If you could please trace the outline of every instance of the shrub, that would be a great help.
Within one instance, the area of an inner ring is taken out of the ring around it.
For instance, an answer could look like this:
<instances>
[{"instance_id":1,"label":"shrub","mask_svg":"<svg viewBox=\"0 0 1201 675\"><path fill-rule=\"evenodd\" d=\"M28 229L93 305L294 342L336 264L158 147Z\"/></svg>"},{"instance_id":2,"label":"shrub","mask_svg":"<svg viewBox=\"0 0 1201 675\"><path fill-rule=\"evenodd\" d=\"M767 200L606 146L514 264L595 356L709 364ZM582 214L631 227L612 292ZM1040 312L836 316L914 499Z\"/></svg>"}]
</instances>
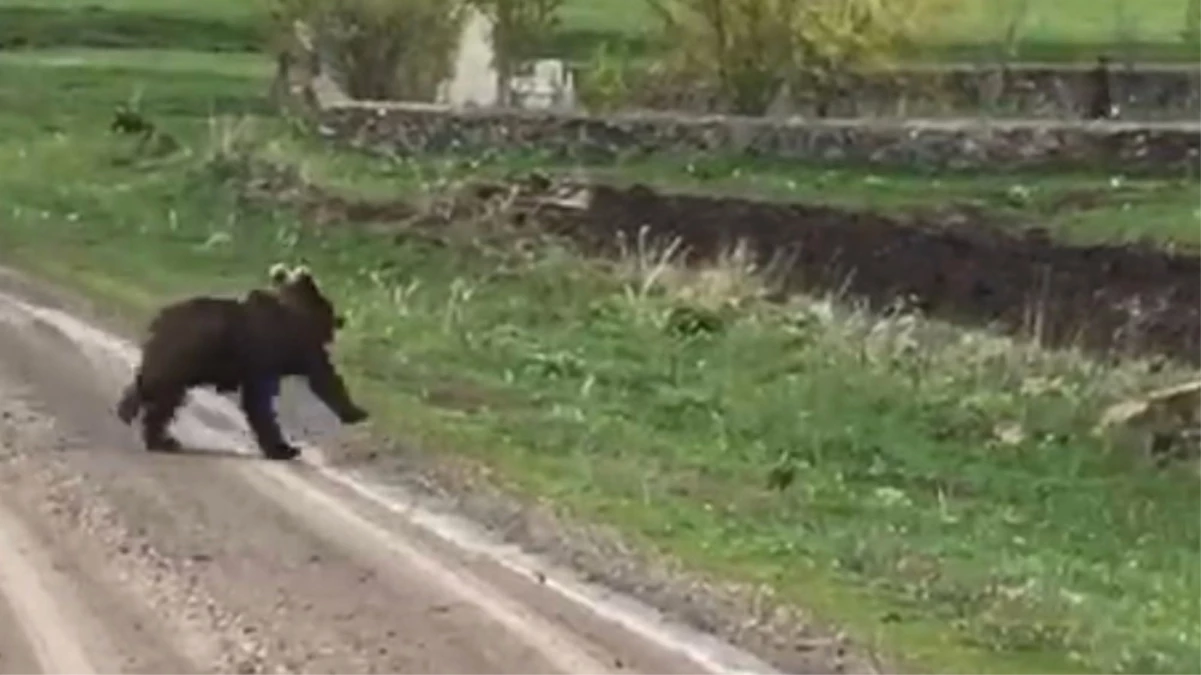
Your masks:
<instances>
[{"instance_id":1,"label":"shrub","mask_svg":"<svg viewBox=\"0 0 1201 675\"><path fill-rule=\"evenodd\" d=\"M603 42L596 47L587 63L580 69L578 91L580 100L589 110L599 113L611 112L628 103L631 95L631 80L635 77L627 49L621 45L613 47Z\"/></svg>"},{"instance_id":2,"label":"shrub","mask_svg":"<svg viewBox=\"0 0 1201 675\"><path fill-rule=\"evenodd\" d=\"M304 67L328 69L352 98L384 100L432 100L439 84L451 73L452 61L460 33L464 5L454 0L267 0L272 20L271 46L281 64L294 60L289 55L297 43L306 41L301 29L311 31L314 45L301 45L312 59Z\"/></svg>"},{"instance_id":3,"label":"shrub","mask_svg":"<svg viewBox=\"0 0 1201 675\"><path fill-rule=\"evenodd\" d=\"M741 114L763 114L776 97L786 92L817 97L819 111L835 92L847 88L856 72L888 65L919 29L928 30L938 0L649 0L670 47L665 67L701 80L717 89L729 111Z\"/></svg>"}]
</instances>

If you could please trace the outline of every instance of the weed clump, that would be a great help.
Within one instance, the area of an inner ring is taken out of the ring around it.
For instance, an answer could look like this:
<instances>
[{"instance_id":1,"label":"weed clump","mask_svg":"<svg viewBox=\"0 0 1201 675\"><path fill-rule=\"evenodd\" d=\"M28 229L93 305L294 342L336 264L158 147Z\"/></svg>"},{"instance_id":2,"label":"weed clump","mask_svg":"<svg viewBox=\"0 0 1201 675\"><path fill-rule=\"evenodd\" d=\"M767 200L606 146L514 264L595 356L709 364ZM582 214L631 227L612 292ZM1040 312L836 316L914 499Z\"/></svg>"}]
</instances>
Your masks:
<instances>
[{"instance_id":1,"label":"weed clump","mask_svg":"<svg viewBox=\"0 0 1201 675\"><path fill-rule=\"evenodd\" d=\"M291 69L303 70L307 80L322 74L335 82L352 98L370 100L399 100L432 101L440 83L449 75L464 16L464 3L441 0L270 0L271 31L270 46L277 56L276 89L292 80Z\"/></svg>"}]
</instances>

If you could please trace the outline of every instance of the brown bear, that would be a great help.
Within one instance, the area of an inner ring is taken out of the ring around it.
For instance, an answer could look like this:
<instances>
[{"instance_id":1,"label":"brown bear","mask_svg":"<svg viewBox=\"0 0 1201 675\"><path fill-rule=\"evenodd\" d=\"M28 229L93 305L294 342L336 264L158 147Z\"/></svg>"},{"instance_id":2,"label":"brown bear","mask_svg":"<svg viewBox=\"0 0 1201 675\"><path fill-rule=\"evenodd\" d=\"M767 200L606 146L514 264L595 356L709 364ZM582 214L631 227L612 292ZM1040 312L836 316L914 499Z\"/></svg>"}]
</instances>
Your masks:
<instances>
[{"instance_id":1,"label":"brown bear","mask_svg":"<svg viewBox=\"0 0 1201 675\"><path fill-rule=\"evenodd\" d=\"M123 390L116 413L128 425L142 412L143 442L149 451L173 451L181 447L167 429L190 388L209 386L224 394L240 390L240 405L262 454L270 459L293 459L300 451L285 440L275 415L274 401L282 376L303 375L311 391L346 425L366 420L367 412L354 403L326 351L343 322L306 268L289 269L279 263L270 269L271 289L254 289L244 298L193 297L162 308L150 322L140 364L132 382Z\"/></svg>"}]
</instances>

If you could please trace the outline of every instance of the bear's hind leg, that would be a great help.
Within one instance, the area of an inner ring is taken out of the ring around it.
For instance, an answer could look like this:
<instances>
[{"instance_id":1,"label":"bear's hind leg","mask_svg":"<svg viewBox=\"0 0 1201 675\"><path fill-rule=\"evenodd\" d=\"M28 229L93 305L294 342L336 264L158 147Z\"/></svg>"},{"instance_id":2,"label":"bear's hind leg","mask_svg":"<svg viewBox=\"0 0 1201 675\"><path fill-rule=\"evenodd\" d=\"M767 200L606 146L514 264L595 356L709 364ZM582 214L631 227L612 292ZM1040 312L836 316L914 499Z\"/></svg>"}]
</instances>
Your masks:
<instances>
[{"instance_id":1,"label":"bear's hind leg","mask_svg":"<svg viewBox=\"0 0 1201 675\"><path fill-rule=\"evenodd\" d=\"M143 414L143 438L146 449L153 452L172 452L180 449L180 443L169 433L168 428L174 417L176 412L183 402L187 391L183 389L173 389L149 398L142 396Z\"/></svg>"},{"instance_id":2,"label":"bear's hind leg","mask_svg":"<svg viewBox=\"0 0 1201 675\"><path fill-rule=\"evenodd\" d=\"M262 454L269 459L286 460L295 459L301 451L287 442L277 421L273 402L279 390L279 377L262 377L243 383L241 390L241 407Z\"/></svg>"}]
</instances>

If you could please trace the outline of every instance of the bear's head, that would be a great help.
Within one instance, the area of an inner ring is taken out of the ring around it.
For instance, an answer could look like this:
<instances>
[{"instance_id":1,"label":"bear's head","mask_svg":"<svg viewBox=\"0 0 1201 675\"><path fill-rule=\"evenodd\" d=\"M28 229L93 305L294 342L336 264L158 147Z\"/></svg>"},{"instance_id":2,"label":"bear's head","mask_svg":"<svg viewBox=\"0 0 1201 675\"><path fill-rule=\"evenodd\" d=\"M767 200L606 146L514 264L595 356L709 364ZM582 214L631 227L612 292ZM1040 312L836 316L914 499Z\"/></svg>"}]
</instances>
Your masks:
<instances>
[{"instance_id":1,"label":"bear's head","mask_svg":"<svg viewBox=\"0 0 1201 675\"><path fill-rule=\"evenodd\" d=\"M313 327L322 338L322 342L328 344L332 342L336 331L344 326L344 318L337 313L332 303L322 292L310 271L303 265L290 270L283 263L277 263L270 268L269 274L272 290L276 298L287 308L300 313L312 322Z\"/></svg>"}]
</instances>

